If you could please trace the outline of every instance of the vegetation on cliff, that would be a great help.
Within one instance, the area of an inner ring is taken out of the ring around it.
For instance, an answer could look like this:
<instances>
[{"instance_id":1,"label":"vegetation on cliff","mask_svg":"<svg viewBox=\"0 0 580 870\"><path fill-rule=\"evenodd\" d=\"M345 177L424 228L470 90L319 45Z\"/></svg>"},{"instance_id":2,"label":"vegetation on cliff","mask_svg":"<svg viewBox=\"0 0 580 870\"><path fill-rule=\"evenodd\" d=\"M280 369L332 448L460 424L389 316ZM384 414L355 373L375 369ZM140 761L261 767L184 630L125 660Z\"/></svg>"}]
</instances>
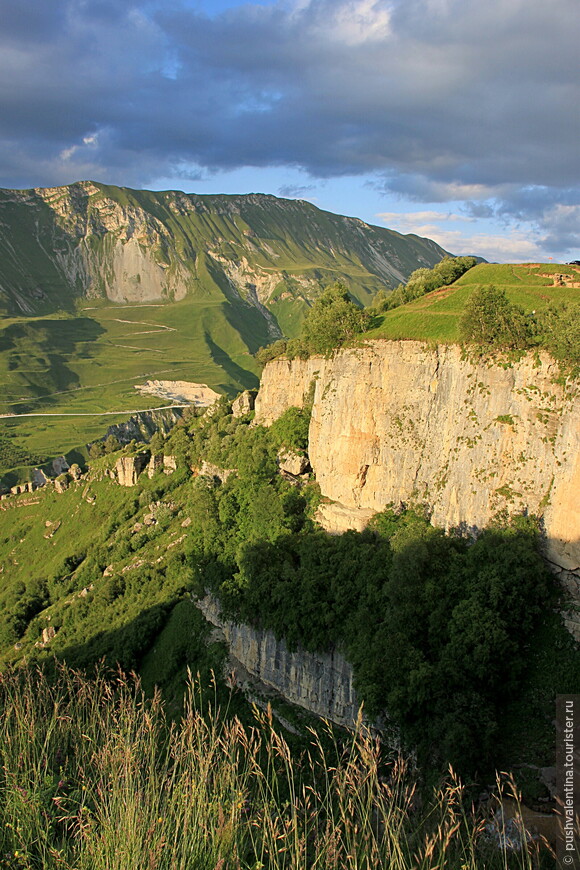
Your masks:
<instances>
[{"instance_id":1,"label":"vegetation on cliff","mask_svg":"<svg viewBox=\"0 0 580 870\"><path fill-rule=\"evenodd\" d=\"M530 349L545 349L558 361L564 371L575 376L580 369L580 303L578 297L579 273L576 266L503 266L475 265L475 259L467 257L445 258L433 268L415 270L406 285L400 285L394 292L379 292L370 308L358 312L345 287L331 289L314 305L305 319L298 337L290 341L280 340L260 350L255 356L261 365L281 355L291 358L320 354L328 357L339 348L366 339L386 338L426 340L432 342L460 342L475 349L480 354L510 353ZM337 297L341 291L344 311L340 310ZM484 283L494 276L498 283Z\"/></svg>"},{"instance_id":2,"label":"vegetation on cliff","mask_svg":"<svg viewBox=\"0 0 580 870\"><path fill-rule=\"evenodd\" d=\"M564 370L577 374L580 369L580 303L573 304L564 302L559 305L551 305L540 313L526 314L522 307L509 301L505 290L499 290L492 284L475 290L467 302L459 324L460 334L463 341L476 347L480 353L509 352L534 348L544 348L559 362Z\"/></svg>"},{"instance_id":3,"label":"vegetation on cliff","mask_svg":"<svg viewBox=\"0 0 580 870\"><path fill-rule=\"evenodd\" d=\"M356 305L343 284L335 283L326 289L314 303L305 316L299 335L289 341L279 340L259 351L255 356L260 363L264 364L282 354L291 359L296 357L305 358L311 355L329 355L365 332L371 320L369 313Z\"/></svg>"},{"instance_id":4,"label":"vegetation on cliff","mask_svg":"<svg viewBox=\"0 0 580 870\"><path fill-rule=\"evenodd\" d=\"M369 338L412 339L447 343L461 341L460 323L470 299L475 292L491 285L504 292L509 303L522 309L527 317L536 321L538 337L534 344L540 347L552 331L544 321L544 314L553 309L573 332L577 331L580 276L579 268L573 265L538 264L504 265L478 264L449 286L445 286L380 315L380 321L374 323L367 334ZM571 341L567 339L564 348L558 348L554 340L546 345L557 359L570 358L568 351Z\"/></svg>"},{"instance_id":5,"label":"vegetation on cliff","mask_svg":"<svg viewBox=\"0 0 580 870\"><path fill-rule=\"evenodd\" d=\"M372 309L378 313L387 311L409 302L442 287L451 285L456 281L478 262L475 257L454 257L446 256L431 269L421 268L414 271L405 284L400 284L391 292L384 290L379 291L372 303Z\"/></svg>"},{"instance_id":6,"label":"vegetation on cliff","mask_svg":"<svg viewBox=\"0 0 580 870\"><path fill-rule=\"evenodd\" d=\"M329 536L315 527L309 516L319 497L315 483L296 487L276 473L279 447L302 447L306 416L292 413L271 429L248 425L250 418L233 419L226 404L174 428L163 449L177 458L181 470L172 475L142 476L134 490L116 486L103 474L119 454L110 454L94 461L90 481L71 486L64 494L39 493L36 504L9 507L4 514L0 555L4 574L0 603L4 614L1 655L5 664L26 659L47 664L54 655L79 668L103 658L111 665L143 670L149 685L158 682L172 694L186 664L206 674L220 663L219 648L206 646L207 632L187 597L212 589L230 615L271 629L288 642L318 651L339 644L353 663L359 694L373 713L386 709L401 728L406 747L419 749L421 759L431 767L453 762L463 771L484 770L515 754L545 759L545 736L555 691L567 692L580 677L577 660L561 625L551 626L561 640L568 667L556 667L550 657L551 643L542 639L552 603L552 582L537 552L538 534L530 520L489 528L476 543L434 529L419 511L386 512L368 532ZM528 746L506 734L506 722L513 720L515 699L533 709L541 731ZM532 674L529 647L536 647L540 664ZM174 651L167 657L153 653L164 645ZM193 481L186 468L198 469Z\"/></svg>"}]
</instances>

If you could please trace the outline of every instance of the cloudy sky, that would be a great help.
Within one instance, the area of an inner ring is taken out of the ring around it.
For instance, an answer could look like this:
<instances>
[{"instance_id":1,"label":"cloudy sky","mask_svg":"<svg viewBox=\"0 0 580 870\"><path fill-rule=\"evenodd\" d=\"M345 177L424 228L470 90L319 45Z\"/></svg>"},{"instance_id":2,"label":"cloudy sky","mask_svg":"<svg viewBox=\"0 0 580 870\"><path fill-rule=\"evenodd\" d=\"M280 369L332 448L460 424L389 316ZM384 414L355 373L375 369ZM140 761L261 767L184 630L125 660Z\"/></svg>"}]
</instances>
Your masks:
<instances>
[{"instance_id":1,"label":"cloudy sky","mask_svg":"<svg viewBox=\"0 0 580 870\"><path fill-rule=\"evenodd\" d=\"M264 192L307 199L320 207L399 230L430 236L455 254L476 253L495 261L580 259L580 0L258 0L6 0L0 0L0 187L50 186L88 178L127 186L203 193Z\"/></svg>"}]
</instances>

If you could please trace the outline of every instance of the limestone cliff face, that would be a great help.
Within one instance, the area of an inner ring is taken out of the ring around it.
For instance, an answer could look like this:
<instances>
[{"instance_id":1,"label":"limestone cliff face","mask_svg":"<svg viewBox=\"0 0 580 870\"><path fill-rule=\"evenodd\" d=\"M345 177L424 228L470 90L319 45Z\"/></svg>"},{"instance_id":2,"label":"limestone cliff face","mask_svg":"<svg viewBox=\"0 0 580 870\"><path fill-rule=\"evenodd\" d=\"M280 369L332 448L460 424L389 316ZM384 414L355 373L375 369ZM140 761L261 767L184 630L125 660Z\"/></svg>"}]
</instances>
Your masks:
<instances>
[{"instance_id":1,"label":"limestone cliff face","mask_svg":"<svg viewBox=\"0 0 580 870\"><path fill-rule=\"evenodd\" d=\"M256 421L268 425L291 405L302 406L313 382L315 386L309 441L310 460L323 495L339 505L326 504L320 517L330 531L359 526L373 513L392 503L425 502L433 509L432 522L446 528L462 526L475 530L486 525L496 512L505 508L511 513L527 510L543 517L547 539L547 558L566 574L562 577L580 603L580 392L578 384L561 385L553 382L559 371L550 357L530 354L511 367L464 360L459 347L450 345L431 348L420 342L373 341L363 347L339 352L331 359L275 360L266 366L256 404Z\"/></svg>"},{"instance_id":2,"label":"limestone cliff face","mask_svg":"<svg viewBox=\"0 0 580 870\"><path fill-rule=\"evenodd\" d=\"M351 727L356 723L359 705L353 685L352 666L337 652L312 654L300 648L291 652L283 641L278 641L272 632L262 630L243 624L236 624L224 619L216 602L210 595L196 602L207 620L222 631L232 658L236 660L251 674L278 691L288 700L317 715L344 726Z\"/></svg>"}]
</instances>

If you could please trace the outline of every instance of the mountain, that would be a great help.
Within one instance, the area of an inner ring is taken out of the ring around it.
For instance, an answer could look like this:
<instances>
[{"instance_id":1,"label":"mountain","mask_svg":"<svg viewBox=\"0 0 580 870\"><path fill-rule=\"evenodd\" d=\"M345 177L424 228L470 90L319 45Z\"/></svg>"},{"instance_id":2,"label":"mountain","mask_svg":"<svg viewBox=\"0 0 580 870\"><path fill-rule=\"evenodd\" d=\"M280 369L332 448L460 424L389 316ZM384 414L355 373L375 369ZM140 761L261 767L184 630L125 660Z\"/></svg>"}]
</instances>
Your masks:
<instances>
[{"instance_id":1,"label":"mountain","mask_svg":"<svg viewBox=\"0 0 580 870\"><path fill-rule=\"evenodd\" d=\"M0 192L0 414L12 415L0 432L0 474L19 468L13 481L26 475L26 467L74 450L101 436L108 425L120 423L135 412L167 404L169 394L180 395L183 383L191 391L197 383L229 395L257 386L259 367L252 354L281 334L295 335L309 305L325 285L341 279L362 305L368 303L380 288L395 286L417 267L436 264L446 252L431 241L368 225L357 219L329 214L308 203L258 194L243 196L204 196L133 190L82 181L65 187ZM159 386L154 398L139 388L152 383Z\"/></svg>"},{"instance_id":2,"label":"mountain","mask_svg":"<svg viewBox=\"0 0 580 870\"><path fill-rule=\"evenodd\" d=\"M280 199L270 195L199 195L126 189L90 182L79 182L68 186L44 189L0 191L0 309L9 314L38 315L73 309L80 299L107 299L116 303L150 303L154 301L178 301L188 297L224 299L237 306L250 304L259 311L271 335L294 334L305 308L323 285L341 279L361 303L366 304L381 287L395 287L419 266L432 267L446 252L431 240L368 225L359 219L334 215L304 201Z\"/></svg>"},{"instance_id":3,"label":"mountain","mask_svg":"<svg viewBox=\"0 0 580 870\"><path fill-rule=\"evenodd\" d=\"M218 637L229 646L228 678L244 673L318 715L352 725L361 698L369 715L386 711L428 761L458 762L481 773L487 765L537 770L552 766L554 695L570 693L580 677L578 652L571 637L580 638L578 556L580 400L573 383L556 382L554 361L544 353L529 353L507 367L503 360L468 359L457 346L382 340L339 350L332 358L276 359L265 366L252 420L247 402L221 403L209 414L193 418L147 447L133 445L92 460L87 472L75 466L33 493L10 494L2 501L0 666L60 658L82 669L105 657L108 664L139 670L146 682L174 692L185 670L224 673L214 642ZM540 544L567 596L561 599L535 548ZM220 634L209 632L192 605L192 597Z\"/></svg>"}]
</instances>

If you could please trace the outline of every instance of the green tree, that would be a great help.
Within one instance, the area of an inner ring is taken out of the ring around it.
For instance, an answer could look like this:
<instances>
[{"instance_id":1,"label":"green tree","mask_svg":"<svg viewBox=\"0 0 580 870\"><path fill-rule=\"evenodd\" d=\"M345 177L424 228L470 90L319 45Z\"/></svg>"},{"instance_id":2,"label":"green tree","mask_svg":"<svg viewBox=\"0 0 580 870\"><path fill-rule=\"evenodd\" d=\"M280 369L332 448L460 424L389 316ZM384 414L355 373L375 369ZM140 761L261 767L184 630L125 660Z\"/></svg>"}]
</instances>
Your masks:
<instances>
[{"instance_id":1,"label":"green tree","mask_svg":"<svg viewBox=\"0 0 580 870\"><path fill-rule=\"evenodd\" d=\"M315 302L307 314L302 326L302 332L300 337L309 352L327 355L334 350L364 331L369 321L369 314L356 306L351 300L345 285L337 283L326 290Z\"/></svg>"},{"instance_id":2,"label":"green tree","mask_svg":"<svg viewBox=\"0 0 580 870\"><path fill-rule=\"evenodd\" d=\"M572 368L576 375L580 367L580 303L563 303L558 306L552 305L538 316L538 325L541 342L554 358Z\"/></svg>"},{"instance_id":3,"label":"green tree","mask_svg":"<svg viewBox=\"0 0 580 870\"><path fill-rule=\"evenodd\" d=\"M311 413L311 408L306 409L302 409L292 406L285 411L270 427L270 433L274 442L277 447L286 447L301 452L305 452L308 447L308 442L309 428Z\"/></svg>"},{"instance_id":4,"label":"green tree","mask_svg":"<svg viewBox=\"0 0 580 870\"><path fill-rule=\"evenodd\" d=\"M104 454L110 454L116 452L121 449L121 445L117 437L111 434L106 437L104 444Z\"/></svg>"},{"instance_id":5,"label":"green tree","mask_svg":"<svg viewBox=\"0 0 580 870\"><path fill-rule=\"evenodd\" d=\"M156 431L153 435L149 443L149 447L153 455L154 454L163 454L165 445L165 440L160 432Z\"/></svg>"},{"instance_id":6,"label":"green tree","mask_svg":"<svg viewBox=\"0 0 580 870\"><path fill-rule=\"evenodd\" d=\"M492 285L485 285L475 290L468 301L460 321L460 334L461 340L478 345L482 350L497 349L513 350L529 346L534 334L534 322L520 307L511 303L504 290L499 289Z\"/></svg>"},{"instance_id":7,"label":"green tree","mask_svg":"<svg viewBox=\"0 0 580 870\"><path fill-rule=\"evenodd\" d=\"M474 257L453 257L445 256L433 269L420 268L412 272L406 284L401 284L390 293L380 290L373 302L372 308L378 312L386 311L407 303L439 288L453 283L467 271L475 265L477 261Z\"/></svg>"}]
</instances>

